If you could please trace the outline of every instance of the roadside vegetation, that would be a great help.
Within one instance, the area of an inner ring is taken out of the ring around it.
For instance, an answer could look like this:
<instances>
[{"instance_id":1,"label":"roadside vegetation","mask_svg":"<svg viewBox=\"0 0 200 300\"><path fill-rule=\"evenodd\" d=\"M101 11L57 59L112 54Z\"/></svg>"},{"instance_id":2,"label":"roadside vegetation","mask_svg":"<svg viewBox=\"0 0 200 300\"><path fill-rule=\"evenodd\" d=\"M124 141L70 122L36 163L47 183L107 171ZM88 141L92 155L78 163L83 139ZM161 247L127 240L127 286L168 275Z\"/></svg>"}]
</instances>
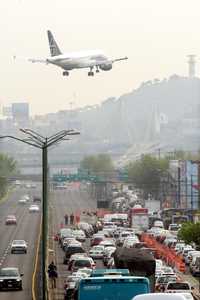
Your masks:
<instances>
[{"instance_id":1,"label":"roadside vegetation","mask_svg":"<svg viewBox=\"0 0 200 300\"><path fill-rule=\"evenodd\" d=\"M183 240L188 244L194 243L199 246L200 246L200 222L195 223L189 222L185 223L184 223L178 233L178 238Z\"/></svg>"},{"instance_id":2,"label":"roadside vegetation","mask_svg":"<svg viewBox=\"0 0 200 300\"><path fill-rule=\"evenodd\" d=\"M7 191L9 182L9 177L15 174L17 169L16 162L14 159L5 154L1 153L0 154L0 198L4 196Z\"/></svg>"},{"instance_id":3,"label":"roadside vegetation","mask_svg":"<svg viewBox=\"0 0 200 300\"><path fill-rule=\"evenodd\" d=\"M156 198L158 195L160 187L161 182L161 178L163 177L165 173L168 169L169 164L169 160L167 158L163 158L159 159L150 155L143 155L141 159L137 161L131 162L127 167L129 181L133 183L136 188L143 190L145 197L149 194Z\"/></svg>"},{"instance_id":4,"label":"roadside vegetation","mask_svg":"<svg viewBox=\"0 0 200 300\"><path fill-rule=\"evenodd\" d=\"M98 155L91 155L84 157L80 164L80 168L84 170L88 171L88 174L97 174L103 172L101 173L106 173L110 172L114 170L114 165L110 155L106 154L100 154Z\"/></svg>"}]
</instances>

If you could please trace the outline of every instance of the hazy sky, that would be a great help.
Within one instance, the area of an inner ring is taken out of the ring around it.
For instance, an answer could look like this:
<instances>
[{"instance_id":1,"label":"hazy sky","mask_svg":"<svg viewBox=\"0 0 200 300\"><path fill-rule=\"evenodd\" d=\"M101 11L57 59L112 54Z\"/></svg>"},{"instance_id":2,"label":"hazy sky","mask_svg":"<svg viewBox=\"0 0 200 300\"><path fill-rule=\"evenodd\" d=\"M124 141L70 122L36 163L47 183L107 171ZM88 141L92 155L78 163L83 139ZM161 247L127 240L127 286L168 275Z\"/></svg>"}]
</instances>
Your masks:
<instances>
[{"instance_id":1,"label":"hazy sky","mask_svg":"<svg viewBox=\"0 0 200 300\"><path fill-rule=\"evenodd\" d=\"M117 97L138 87L141 82L150 79L167 77L174 73L186 76L188 72L186 54L200 54L200 0L83 0L0 0L0 38L1 44L0 67L0 96L1 104L7 104L13 102L29 101L31 109L31 114L42 114L70 108L70 102L75 102L74 107L99 103L109 97L115 96ZM73 71L68 78L62 76L62 69L50 65L34 64L21 60L13 61L12 55L28 57L44 58L49 55L49 50L46 33L46 29L51 29L59 46L63 52L85 49L102 49L111 57L128 56L130 60L115 64L113 70L109 72L102 72L93 78L87 77L87 69ZM199 62L196 71L200 72Z\"/></svg>"}]
</instances>

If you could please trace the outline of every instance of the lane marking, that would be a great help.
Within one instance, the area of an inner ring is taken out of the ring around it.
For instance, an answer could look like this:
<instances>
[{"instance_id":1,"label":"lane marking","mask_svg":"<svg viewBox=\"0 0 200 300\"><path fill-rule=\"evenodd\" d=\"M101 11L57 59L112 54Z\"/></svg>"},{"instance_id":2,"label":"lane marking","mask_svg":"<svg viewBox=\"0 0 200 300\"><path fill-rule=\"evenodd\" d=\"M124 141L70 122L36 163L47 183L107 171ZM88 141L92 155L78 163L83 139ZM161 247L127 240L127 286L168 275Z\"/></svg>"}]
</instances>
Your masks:
<instances>
[{"instance_id":1,"label":"lane marking","mask_svg":"<svg viewBox=\"0 0 200 300\"><path fill-rule=\"evenodd\" d=\"M35 293L35 287L36 275L38 262L39 254L40 243L41 237L42 221L42 216L40 222L39 236L38 234L37 246L35 260L34 266L34 270L32 278L32 298L33 300L37 300Z\"/></svg>"}]
</instances>

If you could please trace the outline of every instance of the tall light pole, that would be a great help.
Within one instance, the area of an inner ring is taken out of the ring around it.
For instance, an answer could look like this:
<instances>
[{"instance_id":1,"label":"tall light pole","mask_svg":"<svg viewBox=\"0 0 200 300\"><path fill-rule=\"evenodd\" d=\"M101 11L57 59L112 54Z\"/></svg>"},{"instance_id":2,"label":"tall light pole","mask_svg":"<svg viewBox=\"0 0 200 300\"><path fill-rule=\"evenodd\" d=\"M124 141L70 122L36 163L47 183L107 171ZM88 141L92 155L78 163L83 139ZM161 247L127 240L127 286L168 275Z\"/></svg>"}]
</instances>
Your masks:
<instances>
[{"instance_id":1,"label":"tall light pole","mask_svg":"<svg viewBox=\"0 0 200 300\"><path fill-rule=\"evenodd\" d=\"M45 300L47 299L46 295L47 287L46 268L47 246L48 222L47 223L48 217L48 181L47 183L48 176L47 172L48 166L48 154L47 149L51 146L57 144L61 141L65 140L69 140L68 136L77 135L81 133L71 130L63 130L53 135L48 137L44 137L44 136L30 129L20 129L20 131L26 135L26 139L22 139L11 135L0 136L0 139L6 138L10 138L24 143L42 150L42 199L43 197L42 206L42 285L43 283L42 299Z\"/></svg>"}]
</instances>

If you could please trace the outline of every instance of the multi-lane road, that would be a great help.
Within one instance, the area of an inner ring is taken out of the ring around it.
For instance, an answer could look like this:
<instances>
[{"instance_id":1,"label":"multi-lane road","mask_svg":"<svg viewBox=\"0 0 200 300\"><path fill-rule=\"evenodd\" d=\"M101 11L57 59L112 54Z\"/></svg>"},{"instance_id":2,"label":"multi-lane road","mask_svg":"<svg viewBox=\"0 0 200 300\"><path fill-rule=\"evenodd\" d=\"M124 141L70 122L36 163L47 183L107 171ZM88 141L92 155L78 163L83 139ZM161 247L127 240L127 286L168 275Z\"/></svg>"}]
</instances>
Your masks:
<instances>
[{"instance_id":1,"label":"multi-lane road","mask_svg":"<svg viewBox=\"0 0 200 300\"><path fill-rule=\"evenodd\" d=\"M37 185L35 189L16 188L11 192L6 200L0 203L0 267L19 267L20 273L24 273L23 280L23 291L0 291L0 299L7 300L13 299L18 300L32 300L32 279L38 239L41 213L29 213L29 206L34 203L32 201L33 196L41 193L41 185ZM94 200L90 198L85 190L80 188L76 184L72 185L67 188L69 189L51 191L49 199L50 203L50 222L53 233L56 233L63 222L65 213L71 214L84 209L92 210L96 210L96 204ZM10 254L10 248L11 242L15 239L20 239L25 240L28 244L28 250L27 254ZM17 219L17 225L5 225L6 216L13 213ZM52 257L58 265L60 277L62 277L64 270L64 266L57 255ZM22 196L27 194L30 195L30 200L24 205L18 203L18 201ZM63 300L63 295L59 298ZM56 246L56 243L51 246Z\"/></svg>"},{"instance_id":2,"label":"multi-lane road","mask_svg":"<svg viewBox=\"0 0 200 300\"><path fill-rule=\"evenodd\" d=\"M83 210L88 211L96 211L96 201L89 196L86 190L84 190L85 186L80 186L80 189L76 184L72 185L67 188L69 189L63 190L58 190L51 192L50 204L52 211L52 216L51 229L54 234L58 232L60 227L64 221L64 216L66 213L70 214L72 213L76 214ZM64 288L63 282L69 272L67 270L67 266L63 264L63 259L64 253L57 242L53 242L52 246L54 251L54 255L50 256L50 260L52 259L56 262L58 269L58 275L59 277L57 281L57 289L51 291L52 299L63 300L64 296Z\"/></svg>"},{"instance_id":3,"label":"multi-lane road","mask_svg":"<svg viewBox=\"0 0 200 300\"><path fill-rule=\"evenodd\" d=\"M32 286L32 277L36 252L37 241L39 233L40 217L40 213L29 213L29 207L32 203L32 197L34 194L39 192L38 187L35 189L31 189L17 188L12 191L6 200L0 203L0 267L19 267L20 273L24 273L23 280L23 291L6 291L0 292L0 299L7 300L13 299L18 300L28 300L32 299L32 294L31 290ZM11 242L16 239L20 239L25 240L28 244L28 249L27 254L10 254L10 248ZM17 225L5 225L5 220L7 215L14 214L17 220ZM30 201L23 205L18 203L18 200L24 195L30 195Z\"/></svg>"}]
</instances>

